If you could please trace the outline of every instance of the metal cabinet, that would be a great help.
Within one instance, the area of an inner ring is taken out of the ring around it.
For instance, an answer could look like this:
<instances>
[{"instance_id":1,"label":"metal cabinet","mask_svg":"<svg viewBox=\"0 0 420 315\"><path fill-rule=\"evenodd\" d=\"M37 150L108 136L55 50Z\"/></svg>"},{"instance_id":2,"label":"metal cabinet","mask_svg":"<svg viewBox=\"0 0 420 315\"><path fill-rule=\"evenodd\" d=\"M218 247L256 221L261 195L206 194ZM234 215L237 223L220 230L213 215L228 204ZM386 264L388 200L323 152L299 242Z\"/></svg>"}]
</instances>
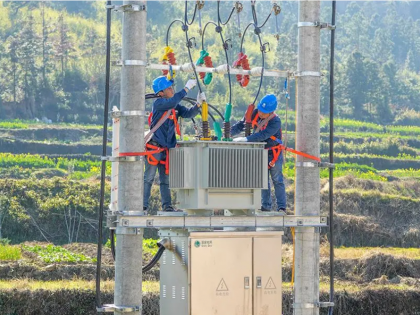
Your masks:
<instances>
[{"instance_id":1,"label":"metal cabinet","mask_svg":"<svg viewBox=\"0 0 420 315\"><path fill-rule=\"evenodd\" d=\"M282 315L281 258L281 248L283 232L222 232L204 233L191 233L189 240L190 251L189 262L190 315Z\"/></svg>"}]
</instances>

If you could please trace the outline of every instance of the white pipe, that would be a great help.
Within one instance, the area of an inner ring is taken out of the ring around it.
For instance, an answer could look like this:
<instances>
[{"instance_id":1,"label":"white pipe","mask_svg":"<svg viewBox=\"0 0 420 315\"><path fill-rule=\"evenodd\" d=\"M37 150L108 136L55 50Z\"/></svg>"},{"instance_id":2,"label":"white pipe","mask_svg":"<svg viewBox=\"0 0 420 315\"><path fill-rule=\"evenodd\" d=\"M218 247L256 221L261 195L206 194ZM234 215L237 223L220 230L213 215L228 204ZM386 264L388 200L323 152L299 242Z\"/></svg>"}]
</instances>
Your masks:
<instances>
[{"instance_id":1,"label":"white pipe","mask_svg":"<svg viewBox=\"0 0 420 315\"><path fill-rule=\"evenodd\" d=\"M250 70L246 70L233 68L229 66L229 70L230 74L234 75L238 74L254 76L261 76L262 67L255 67ZM213 73L220 74L227 74L227 65L225 64L215 68L211 68L198 66L194 66L197 72ZM264 69L263 76L272 77L278 77L287 78L293 76L293 72L282 70L268 70ZM186 72L191 72L191 63L187 63L182 65L172 65L172 69L175 71ZM150 64L146 66L147 69L158 70L169 70L169 65L157 64Z\"/></svg>"}]
</instances>

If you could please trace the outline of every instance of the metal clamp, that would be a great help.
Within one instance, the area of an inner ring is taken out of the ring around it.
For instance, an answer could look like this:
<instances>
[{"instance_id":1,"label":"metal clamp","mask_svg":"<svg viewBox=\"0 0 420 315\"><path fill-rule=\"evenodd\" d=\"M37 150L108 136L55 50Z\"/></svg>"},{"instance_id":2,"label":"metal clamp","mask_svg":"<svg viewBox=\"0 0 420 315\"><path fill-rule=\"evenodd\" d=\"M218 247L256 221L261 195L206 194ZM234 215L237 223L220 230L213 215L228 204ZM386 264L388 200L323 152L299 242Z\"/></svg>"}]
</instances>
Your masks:
<instances>
[{"instance_id":1,"label":"metal clamp","mask_svg":"<svg viewBox=\"0 0 420 315\"><path fill-rule=\"evenodd\" d=\"M296 162L295 165L297 167L308 167L312 168L316 167L325 168L330 168L335 169L335 165L334 163L324 162Z\"/></svg>"},{"instance_id":2,"label":"metal clamp","mask_svg":"<svg viewBox=\"0 0 420 315\"><path fill-rule=\"evenodd\" d=\"M141 116L148 117L150 114L150 112L137 110L132 110L134 111L113 111L111 112L111 116L112 118L116 118L130 116Z\"/></svg>"},{"instance_id":3,"label":"metal clamp","mask_svg":"<svg viewBox=\"0 0 420 315\"><path fill-rule=\"evenodd\" d=\"M336 26L329 23L324 23L317 21L315 22L298 22L298 28L303 27L318 27L321 29L335 30L336 28Z\"/></svg>"},{"instance_id":4,"label":"metal clamp","mask_svg":"<svg viewBox=\"0 0 420 315\"><path fill-rule=\"evenodd\" d=\"M293 303L293 308L298 309L310 309L319 308L330 307L334 306L334 302L316 302L314 303Z\"/></svg>"},{"instance_id":5,"label":"metal clamp","mask_svg":"<svg viewBox=\"0 0 420 315\"><path fill-rule=\"evenodd\" d=\"M101 161L118 162L134 162L141 161L143 160L143 156L114 156L116 157L110 156L101 156Z\"/></svg>"},{"instance_id":6,"label":"metal clamp","mask_svg":"<svg viewBox=\"0 0 420 315\"><path fill-rule=\"evenodd\" d=\"M125 4L123 5L107 5L106 8L109 9L113 9L114 11L121 12L135 12L146 11L146 5L145 5Z\"/></svg>"},{"instance_id":7,"label":"metal clamp","mask_svg":"<svg viewBox=\"0 0 420 315\"><path fill-rule=\"evenodd\" d=\"M119 60L115 61L112 61L112 65L115 66L146 66L148 65L146 61L140 60Z\"/></svg>"},{"instance_id":8,"label":"metal clamp","mask_svg":"<svg viewBox=\"0 0 420 315\"><path fill-rule=\"evenodd\" d=\"M117 306L113 304L105 304L101 307L97 307L97 312L112 312L117 311L123 313L135 312L139 312L142 308L142 306Z\"/></svg>"},{"instance_id":9,"label":"metal clamp","mask_svg":"<svg viewBox=\"0 0 420 315\"><path fill-rule=\"evenodd\" d=\"M308 76L315 77L320 77L322 76L321 72L313 71L299 71L301 72L296 72L294 73L294 77L304 77Z\"/></svg>"},{"instance_id":10,"label":"metal clamp","mask_svg":"<svg viewBox=\"0 0 420 315\"><path fill-rule=\"evenodd\" d=\"M131 235L140 235L143 233L141 228L132 227L122 226L118 226L115 228L116 234Z\"/></svg>"},{"instance_id":11,"label":"metal clamp","mask_svg":"<svg viewBox=\"0 0 420 315\"><path fill-rule=\"evenodd\" d=\"M297 167L306 167L313 168L318 167L318 163L312 162L296 162L295 165Z\"/></svg>"}]
</instances>

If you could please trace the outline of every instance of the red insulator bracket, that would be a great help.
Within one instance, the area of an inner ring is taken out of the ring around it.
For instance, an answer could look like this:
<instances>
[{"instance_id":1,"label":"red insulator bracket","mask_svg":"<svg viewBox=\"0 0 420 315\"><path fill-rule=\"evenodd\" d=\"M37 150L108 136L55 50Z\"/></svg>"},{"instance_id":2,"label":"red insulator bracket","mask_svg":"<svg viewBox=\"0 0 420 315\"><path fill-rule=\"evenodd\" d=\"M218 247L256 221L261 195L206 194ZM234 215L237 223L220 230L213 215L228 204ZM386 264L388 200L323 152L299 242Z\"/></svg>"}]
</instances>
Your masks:
<instances>
[{"instance_id":1,"label":"red insulator bracket","mask_svg":"<svg viewBox=\"0 0 420 315\"><path fill-rule=\"evenodd\" d=\"M238 58L232 65L233 68L241 68L245 70L250 70L249 62L247 58L247 55L243 54L243 52L238 53ZM237 74L236 77L237 81L242 87L246 87L248 85L250 77L249 75L245 75Z\"/></svg>"}]
</instances>

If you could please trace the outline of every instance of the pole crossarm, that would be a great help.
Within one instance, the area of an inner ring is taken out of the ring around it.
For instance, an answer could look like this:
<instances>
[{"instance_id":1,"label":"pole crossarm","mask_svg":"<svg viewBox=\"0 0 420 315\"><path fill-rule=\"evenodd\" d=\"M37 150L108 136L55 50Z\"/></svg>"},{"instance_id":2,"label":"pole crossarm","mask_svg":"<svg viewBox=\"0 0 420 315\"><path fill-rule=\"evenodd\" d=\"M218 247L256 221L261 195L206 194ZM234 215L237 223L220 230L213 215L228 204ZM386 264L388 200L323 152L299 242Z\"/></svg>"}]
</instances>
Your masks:
<instances>
[{"instance_id":1,"label":"pole crossarm","mask_svg":"<svg viewBox=\"0 0 420 315\"><path fill-rule=\"evenodd\" d=\"M272 215L250 216L163 216L130 216L118 216L117 222L120 227L135 228L212 228L235 227L253 227L258 228L281 227L328 227L328 221L327 216L292 216Z\"/></svg>"},{"instance_id":2,"label":"pole crossarm","mask_svg":"<svg viewBox=\"0 0 420 315\"><path fill-rule=\"evenodd\" d=\"M253 68L249 70L245 70L241 68L236 69L229 66L229 73L235 75L239 74L246 75L256 76L261 77L262 68L260 67ZM262 76L273 77L278 77L287 78L293 76L293 72L285 70L268 70L264 69ZM210 73L223 74L227 73L226 69L227 65L223 65L215 68L194 66L197 72L203 72ZM175 71L186 72L191 72L191 65L192 64L188 63L183 65L172 65L172 69ZM150 64L146 66L146 69L161 70L169 70L169 65L157 64Z\"/></svg>"}]
</instances>

